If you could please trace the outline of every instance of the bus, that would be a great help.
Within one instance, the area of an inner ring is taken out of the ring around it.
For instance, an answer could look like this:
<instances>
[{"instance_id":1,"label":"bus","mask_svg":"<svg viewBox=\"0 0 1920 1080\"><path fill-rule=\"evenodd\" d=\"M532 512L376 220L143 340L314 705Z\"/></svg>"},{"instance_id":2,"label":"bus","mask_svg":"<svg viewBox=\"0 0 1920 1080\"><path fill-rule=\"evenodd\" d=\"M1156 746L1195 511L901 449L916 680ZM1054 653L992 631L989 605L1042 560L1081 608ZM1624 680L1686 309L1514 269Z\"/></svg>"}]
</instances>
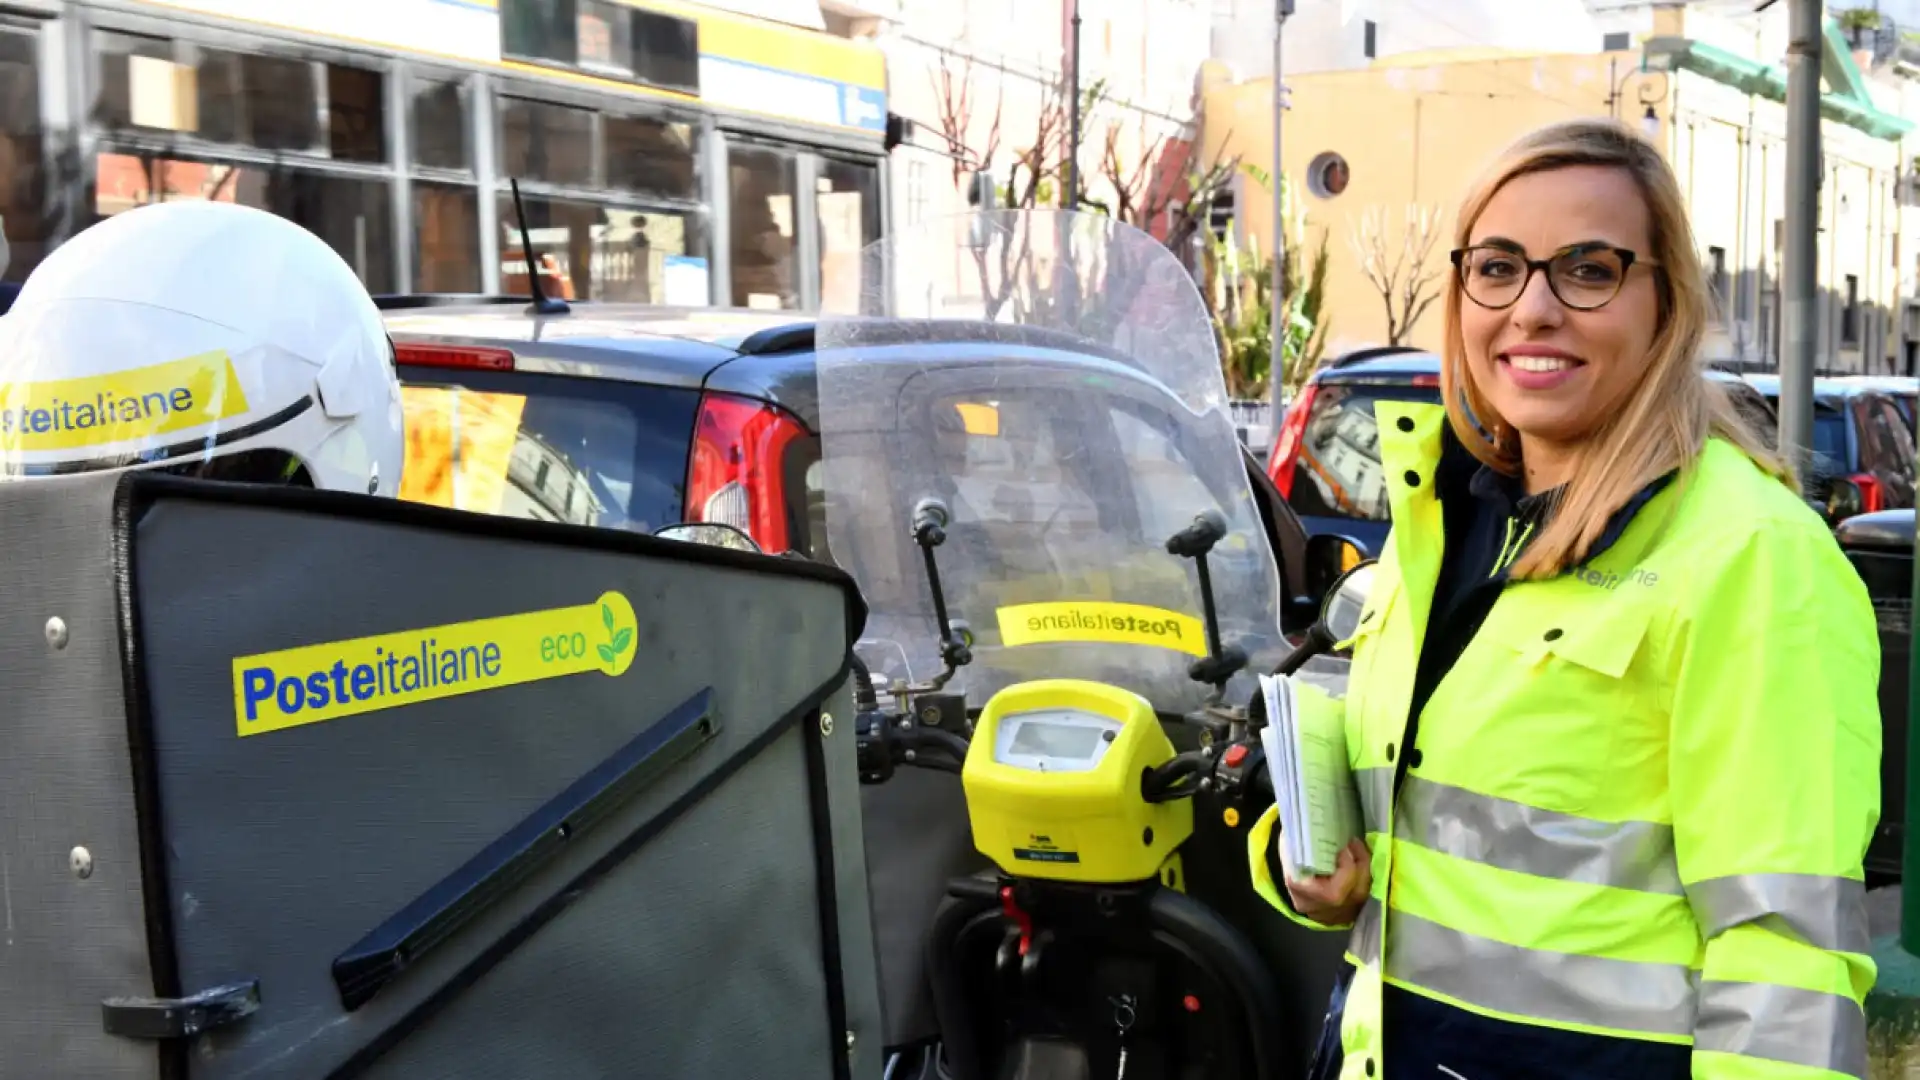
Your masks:
<instances>
[{"instance_id":1,"label":"bus","mask_svg":"<svg viewBox=\"0 0 1920 1080\"><path fill-rule=\"evenodd\" d=\"M511 188L517 182L536 270L555 293L575 299L802 310L851 304L860 296L861 249L885 230L889 117L884 54L873 43L670 0L11 0L0 8L0 208L12 255L3 280L18 283L61 240L108 215L159 200L220 199L266 209L303 224L341 254L373 293L525 293L528 269Z\"/></svg>"}]
</instances>

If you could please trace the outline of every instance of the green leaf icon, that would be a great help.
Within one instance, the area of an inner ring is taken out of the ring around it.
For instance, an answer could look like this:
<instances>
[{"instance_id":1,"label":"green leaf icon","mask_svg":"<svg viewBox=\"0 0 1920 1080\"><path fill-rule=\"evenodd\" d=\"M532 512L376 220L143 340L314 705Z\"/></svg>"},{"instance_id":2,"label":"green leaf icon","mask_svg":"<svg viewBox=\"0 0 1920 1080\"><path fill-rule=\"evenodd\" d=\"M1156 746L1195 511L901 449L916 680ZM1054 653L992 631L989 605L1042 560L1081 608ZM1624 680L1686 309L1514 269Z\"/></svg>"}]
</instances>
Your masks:
<instances>
[{"instance_id":1,"label":"green leaf icon","mask_svg":"<svg viewBox=\"0 0 1920 1080\"><path fill-rule=\"evenodd\" d=\"M608 645L599 645L597 648L598 653L604 662L611 664L615 662L616 654L614 650Z\"/></svg>"},{"instance_id":2,"label":"green leaf icon","mask_svg":"<svg viewBox=\"0 0 1920 1080\"><path fill-rule=\"evenodd\" d=\"M603 602L600 606L605 626L609 632L613 631L615 623L615 617L609 605Z\"/></svg>"},{"instance_id":3,"label":"green leaf icon","mask_svg":"<svg viewBox=\"0 0 1920 1080\"><path fill-rule=\"evenodd\" d=\"M633 628L622 628L615 633L613 637L611 647L614 653L618 654L627 650L633 641Z\"/></svg>"}]
</instances>

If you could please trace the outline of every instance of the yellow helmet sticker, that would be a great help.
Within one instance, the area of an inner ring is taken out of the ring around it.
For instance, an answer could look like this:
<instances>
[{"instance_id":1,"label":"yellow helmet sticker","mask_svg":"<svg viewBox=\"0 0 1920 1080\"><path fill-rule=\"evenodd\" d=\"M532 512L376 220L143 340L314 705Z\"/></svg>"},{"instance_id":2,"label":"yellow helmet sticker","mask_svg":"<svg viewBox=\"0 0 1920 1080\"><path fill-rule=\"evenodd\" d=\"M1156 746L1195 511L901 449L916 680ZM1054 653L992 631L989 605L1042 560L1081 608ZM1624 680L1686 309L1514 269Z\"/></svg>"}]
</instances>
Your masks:
<instances>
[{"instance_id":1,"label":"yellow helmet sticker","mask_svg":"<svg viewBox=\"0 0 1920 1080\"><path fill-rule=\"evenodd\" d=\"M227 351L217 350L169 362L96 376L0 385L0 452L59 452L154 439L245 414L250 409L247 397Z\"/></svg>"}]
</instances>

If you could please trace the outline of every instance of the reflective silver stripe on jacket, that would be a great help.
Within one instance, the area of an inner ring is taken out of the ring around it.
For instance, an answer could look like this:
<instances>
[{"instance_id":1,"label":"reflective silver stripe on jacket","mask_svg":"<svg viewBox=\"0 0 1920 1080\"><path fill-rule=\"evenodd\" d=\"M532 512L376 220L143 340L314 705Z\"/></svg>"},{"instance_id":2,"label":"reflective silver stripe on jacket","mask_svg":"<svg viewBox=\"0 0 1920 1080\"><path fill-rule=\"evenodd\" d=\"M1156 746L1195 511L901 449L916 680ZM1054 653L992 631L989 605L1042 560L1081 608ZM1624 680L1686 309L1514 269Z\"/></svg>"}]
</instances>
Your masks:
<instances>
[{"instance_id":1,"label":"reflective silver stripe on jacket","mask_svg":"<svg viewBox=\"0 0 1920 1080\"><path fill-rule=\"evenodd\" d=\"M1388 813L1393 797L1394 768L1389 766L1360 769L1354 772L1365 829L1370 833L1384 833L1387 827Z\"/></svg>"},{"instance_id":2,"label":"reflective silver stripe on jacket","mask_svg":"<svg viewBox=\"0 0 1920 1080\"><path fill-rule=\"evenodd\" d=\"M1370 896L1366 901L1350 932L1348 951L1366 967L1377 968L1380 962L1381 944L1381 905L1378 899Z\"/></svg>"},{"instance_id":3,"label":"reflective silver stripe on jacket","mask_svg":"<svg viewBox=\"0 0 1920 1080\"><path fill-rule=\"evenodd\" d=\"M1825 950L1865 954L1870 947L1866 908L1866 891L1863 882L1838 877L1778 873L1731 876L1697 882L1687 888L1687 895L1704 937L1710 940L1741 924L1759 924L1797 942Z\"/></svg>"},{"instance_id":4,"label":"reflective silver stripe on jacket","mask_svg":"<svg viewBox=\"0 0 1920 1080\"><path fill-rule=\"evenodd\" d=\"M1528 949L1458 931L1395 909L1386 943L1385 974L1390 978L1444 995L1462 1003L1515 1016L1653 1035L1688 1036L1693 1035L1697 973L1687 966L1621 960Z\"/></svg>"},{"instance_id":5,"label":"reflective silver stripe on jacket","mask_svg":"<svg viewBox=\"0 0 1920 1080\"><path fill-rule=\"evenodd\" d=\"M1401 792L1394 838L1471 862L1545 878L1673 896L1685 895L1678 875L1672 826L1640 821L1604 822L1537 808L1408 775Z\"/></svg>"},{"instance_id":6,"label":"reflective silver stripe on jacket","mask_svg":"<svg viewBox=\"0 0 1920 1080\"><path fill-rule=\"evenodd\" d=\"M1706 981L1701 984L1695 1048L1701 1051L1715 1051L1834 1072L1866 1080L1868 1065L1865 1014L1853 1000L1831 994L1775 985Z\"/></svg>"}]
</instances>

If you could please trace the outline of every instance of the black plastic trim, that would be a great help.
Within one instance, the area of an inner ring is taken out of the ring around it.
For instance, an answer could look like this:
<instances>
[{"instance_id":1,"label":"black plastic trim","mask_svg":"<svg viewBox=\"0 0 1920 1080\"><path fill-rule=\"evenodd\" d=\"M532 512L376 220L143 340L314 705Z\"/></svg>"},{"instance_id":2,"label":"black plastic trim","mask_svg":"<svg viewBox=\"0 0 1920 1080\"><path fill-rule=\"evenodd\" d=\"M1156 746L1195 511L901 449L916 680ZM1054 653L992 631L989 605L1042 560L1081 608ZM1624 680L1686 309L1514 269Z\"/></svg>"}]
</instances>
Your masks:
<instances>
[{"instance_id":1,"label":"black plastic trim","mask_svg":"<svg viewBox=\"0 0 1920 1080\"><path fill-rule=\"evenodd\" d=\"M1423 353L1432 355L1430 351L1415 346L1396 345L1360 348L1334 359L1326 366L1330 369L1337 370L1359 363L1384 357Z\"/></svg>"},{"instance_id":2,"label":"black plastic trim","mask_svg":"<svg viewBox=\"0 0 1920 1080\"><path fill-rule=\"evenodd\" d=\"M826 988L829 1048L833 1058L835 1080L851 1080L850 1048L847 1043L848 1025L831 814L830 788L823 742L826 734L818 733L819 713L815 712L807 720L811 729L802 732L808 784L809 813L814 843L820 929Z\"/></svg>"},{"instance_id":3,"label":"black plastic trim","mask_svg":"<svg viewBox=\"0 0 1920 1080\"><path fill-rule=\"evenodd\" d=\"M627 743L336 958L331 969L345 1011L356 1011L469 921L490 908L569 845L641 791L649 787L717 735L711 686L696 693Z\"/></svg>"},{"instance_id":4,"label":"black plastic trim","mask_svg":"<svg viewBox=\"0 0 1920 1080\"><path fill-rule=\"evenodd\" d=\"M155 999L183 998L173 931L172 894L151 727L151 700L141 673L146 669L143 639L139 632L138 571L132 543L143 506L129 497L133 486L123 480L116 488L112 509L111 570L116 582L116 623L125 710L149 966ZM186 1080L189 1070L186 1042L171 1040L158 1043L156 1069L158 1080Z\"/></svg>"},{"instance_id":5,"label":"black plastic trim","mask_svg":"<svg viewBox=\"0 0 1920 1080\"><path fill-rule=\"evenodd\" d=\"M1256 1076L1269 1080L1278 1080L1287 1062L1277 1043L1287 1015L1280 991L1254 944L1212 907L1188 895L1162 887L1153 892L1149 907L1156 925L1205 959L1233 988L1246 1015L1246 1035L1253 1050Z\"/></svg>"},{"instance_id":6,"label":"black plastic trim","mask_svg":"<svg viewBox=\"0 0 1920 1080\"><path fill-rule=\"evenodd\" d=\"M771 327L753 332L741 340L735 350L742 356L760 356L799 351L811 351L815 348L817 322L804 322Z\"/></svg>"},{"instance_id":7,"label":"black plastic trim","mask_svg":"<svg viewBox=\"0 0 1920 1080\"><path fill-rule=\"evenodd\" d=\"M519 295L442 293L438 294L378 294L373 296L376 309L383 311L409 310L448 307L525 305L533 299L528 295Z\"/></svg>"},{"instance_id":8,"label":"black plastic trim","mask_svg":"<svg viewBox=\"0 0 1920 1080\"><path fill-rule=\"evenodd\" d=\"M127 507L125 521L117 517L115 522L130 527L154 500L165 497L235 505L275 508L548 545L640 555L777 576L812 580L838 588L845 599L848 619L846 647L851 650L865 628L868 609L853 578L840 568L819 562L685 542L617 529L523 519L451 509L382 497L298 487L213 481L134 469L123 476L115 503ZM127 542L121 534L115 543Z\"/></svg>"}]
</instances>

